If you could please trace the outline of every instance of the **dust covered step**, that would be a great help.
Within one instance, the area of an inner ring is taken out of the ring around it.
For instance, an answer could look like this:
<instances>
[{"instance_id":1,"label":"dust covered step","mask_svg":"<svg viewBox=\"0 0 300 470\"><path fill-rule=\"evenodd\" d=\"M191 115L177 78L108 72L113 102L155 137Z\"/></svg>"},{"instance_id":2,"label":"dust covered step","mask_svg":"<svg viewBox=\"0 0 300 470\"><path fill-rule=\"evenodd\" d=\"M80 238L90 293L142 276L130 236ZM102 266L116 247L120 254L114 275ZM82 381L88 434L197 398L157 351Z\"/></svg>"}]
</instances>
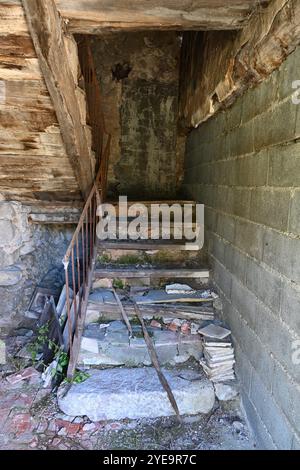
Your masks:
<instances>
[{"instance_id":1,"label":"dust covered step","mask_svg":"<svg viewBox=\"0 0 300 470\"><path fill-rule=\"evenodd\" d=\"M91 370L89 379L79 384L73 384L65 396L63 387L59 388L58 405L63 412L70 416L88 416L92 421L149 418L175 415L173 409L153 367L145 368L120 368L101 370ZM212 383L201 374L187 369L172 371L163 369L164 374L171 388L177 402L181 415L195 415L201 413L207 414L212 410L215 400L215 395Z\"/></svg>"}]
</instances>

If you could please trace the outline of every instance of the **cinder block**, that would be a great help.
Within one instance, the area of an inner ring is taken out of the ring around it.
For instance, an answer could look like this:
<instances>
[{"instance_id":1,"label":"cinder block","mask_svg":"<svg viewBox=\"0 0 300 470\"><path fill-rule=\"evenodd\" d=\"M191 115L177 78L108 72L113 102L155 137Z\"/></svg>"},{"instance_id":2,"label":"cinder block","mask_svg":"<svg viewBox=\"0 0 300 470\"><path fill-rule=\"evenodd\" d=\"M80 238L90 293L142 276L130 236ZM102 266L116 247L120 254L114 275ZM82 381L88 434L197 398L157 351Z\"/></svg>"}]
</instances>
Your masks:
<instances>
[{"instance_id":1,"label":"cinder block","mask_svg":"<svg viewBox=\"0 0 300 470\"><path fill-rule=\"evenodd\" d=\"M261 111L262 110L258 109L257 102L258 86L256 86L252 88L249 88L243 96L242 101L242 118L241 122L244 124L245 122L249 121L255 117L255 116L261 112Z\"/></svg>"},{"instance_id":2,"label":"cinder block","mask_svg":"<svg viewBox=\"0 0 300 470\"><path fill-rule=\"evenodd\" d=\"M293 81L298 79L299 75L300 52L300 48L298 47L292 52L282 64L278 70L278 98L281 100L291 95L295 91L292 87Z\"/></svg>"},{"instance_id":3,"label":"cinder block","mask_svg":"<svg viewBox=\"0 0 300 470\"><path fill-rule=\"evenodd\" d=\"M267 182L268 170L268 152L265 148L263 151L253 154L248 155L244 157L234 160L236 164L236 181L233 183L239 186L265 186Z\"/></svg>"},{"instance_id":4,"label":"cinder block","mask_svg":"<svg viewBox=\"0 0 300 470\"><path fill-rule=\"evenodd\" d=\"M230 132L229 137L230 156L232 157L249 154L253 153L254 149L254 121L250 121L246 123L235 129Z\"/></svg>"},{"instance_id":5,"label":"cinder block","mask_svg":"<svg viewBox=\"0 0 300 470\"><path fill-rule=\"evenodd\" d=\"M266 305L275 311L279 312L281 295L282 287L282 282L279 276L276 276L273 272L269 271L263 266L259 264L250 258L249 257L247 261L246 274L246 286Z\"/></svg>"},{"instance_id":6,"label":"cinder block","mask_svg":"<svg viewBox=\"0 0 300 470\"><path fill-rule=\"evenodd\" d=\"M270 353L272 353L277 361L285 367L287 371L296 381L300 382L300 367L293 362L293 341L298 338L290 332L279 319L277 319L273 313L266 307L261 304L258 309L255 331L262 343Z\"/></svg>"},{"instance_id":7,"label":"cinder block","mask_svg":"<svg viewBox=\"0 0 300 470\"><path fill-rule=\"evenodd\" d=\"M225 252L225 245L224 241L215 234L211 234L212 245L211 246L211 252L216 259L221 263L224 264Z\"/></svg>"},{"instance_id":8,"label":"cinder block","mask_svg":"<svg viewBox=\"0 0 300 470\"><path fill-rule=\"evenodd\" d=\"M257 444L257 448L260 450L278 450L271 436L253 404L246 393L242 393L242 405L245 411L246 416L248 421L251 428Z\"/></svg>"},{"instance_id":9,"label":"cinder block","mask_svg":"<svg viewBox=\"0 0 300 470\"><path fill-rule=\"evenodd\" d=\"M278 104L273 108L271 108L262 114L254 118L254 142L256 150L260 150L265 147L272 145L288 142L295 138L295 130L297 106L292 103L291 99L286 99L288 100Z\"/></svg>"},{"instance_id":10,"label":"cinder block","mask_svg":"<svg viewBox=\"0 0 300 470\"><path fill-rule=\"evenodd\" d=\"M235 215L245 218L249 218L250 214L250 209L251 195L252 191L250 189L240 188L233 188L232 191L232 213Z\"/></svg>"},{"instance_id":11,"label":"cinder block","mask_svg":"<svg viewBox=\"0 0 300 470\"><path fill-rule=\"evenodd\" d=\"M242 251L258 260L262 260L263 246L263 241L264 231L262 226L258 224L242 220L237 220L236 223L235 241L235 245Z\"/></svg>"},{"instance_id":12,"label":"cinder block","mask_svg":"<svg viewBox=\"0 0 300 470\"><path fill-rule=\"evenodd\" d=\"M250 209L250 219L254 221L282 231L287 231L288 225L288 221L289 207L291 194L289 190L284 191L271 189L267 188L263 189L258 188L252 191Z\"/></svg>"},{"instance_id":13,"label":"cinder block","mask_svg":"<svg viewBox=\"0 0 300 470\"><path fill-rule=\"evenodd\" d=\"M289 232L293 233L298 236L300 235L300 190L297 190L292 194L290 211L289 228ZM300 167L299 165L298 174L300 174Z\"/></svg>"},{"instance_id":14,"label":"cinder block","mask_svg":"<svg viewBox=\"0 0 300 470\"><path fill-rule=\"evenodd\" d=\"M251 401L254 403L257 410L277 447L281 450L290 450L292 446L293 434L293 430L282 411L275 402L270 392L266 388L254 369L252 377L250 396Z\"/></svg>"},{"instance_id":15,"label":"cinder block","mask_svg":"<svg viewBox=\"0 0 300 470\"><path fill-rule=\"evenodd\" d=\"M219 236L232 243L234 241L236 220L232 217L229 215L220 213L218 214L217 227L217 232Z\"/></svg>"},{"instance_id":16,"label":"cinder block","mask_svg":"<svg viewBox=\"0 0 300 470\"><path fill-rule=\"evenodd\" d=\"M296 238L292 238L269 229L265 231L264 238L264 243L263 260L266 264L284 275L293 282L300 284L300 265L299 261L300 257L300 239Z\"/></svg>"},{"instance_id":17,"label":"cinder block","mask_svg":"<svg viewBox=\"0 0 300 470\"><path fill-rule=\"evenodd\" d=\"M240 126L242 121L242 113L244 97L236 100L234 104L228 109L224 112L226 120L225 128L227 132L235 128Z\"/></svg>"},{"instance_id":18,"label":"cinder block","mask_svg":"<svg viewBox=\"0 0 300 470\"><path fill-rule=\"evenodd\" d=\"M274 372L273 381L273 387L272 392L277 403L282 409L292 425L296 430L300 430L300 385L290 379L284 371L280 365L276 364Z\"/></svg>"},{"instance_id":19,"label":"cinder block","mask_svg":"<svg viewBox=\"0 0 300 470\"><path fill-rule=\"evenodd\" d=\"M292 329L297 333L300 334L300 285L298 290L288 283L284 283L282 289L282 297L280 314L283 321Z\"/></svg>"},{"instance_id":20,"label":"cinder block","mask_svg":"<svg viewBox=\"0 0 300 470\"><path fill-rule=\"evenodd\" d=\"M231 273L222 266L216 259L212 257L212 263L213 277L214 281L219 288L223 291L227 298L230 298L231 291L232 277Z\"/></svg>"},{"instance_id":21,"label":"cinder block","mask_svg":"<svg viewBox=\"0 0 300 470\"><path fill-rule=\"evenodd\" d=\"M230 244L228 244L225 249L225 266L241 283L245 283L246 267L246 258L244 254L240 252L237 248Z\"/></svg>"},{"instance_id":22,"label":"cinder block","mask_svg":"<svg viewBox=\"0 0 300 470\"><path fill-rule=\"evenodd\" d=\"M236 362L235 367L235 371L239 381L242 385L242 386L246 393L250 393L252 370L253 369L247 357L247 354L244 353L238 342L238 338L234 341L235 355Z\"/></svg>"},{"instance_id":23,"label":"cinder block","mask_svg":"<svg viewBox=\"0 0 300 470\"><path fill-rule=\"evenodd\" d=\"M259 115L267 111L275 105L278 101L278 76L277 71L275 71L255 88L256 91L255 95L256 95L255 99L256 107L256 115Z\"/></svg>"},{"instance_id":24,"label":"cinder block","mask_svg":"<svg viewBox=\"0 0 300 470\"><path fill-rule=\"evenodd\" d=\"M234 192L233 188L219 186L214 188L214 207L219 210L227 213L232 214L234 210Z\"/></svg>"},{"instance_id":25,"label":"cinder block","mask_svg":"<svg viewBox=\"0 0 300 470\"><path fill-rule=\"evenodd\" d=\"M216 233L217 231L218 221L218 217L219 219L220 215L218 212L211 208L207 207L205 207L204 220L204 224L207 229L211 231Z\"/></svg>"},{"instance_id":26,"label":"cinder block","mask_svg":"<svg viewBox=\"0 0 300 470\"><path fill-rule=\"evenodd\" d=\"M256 318L257 312L257 299L253 293L252 293L244 286L234 277L232 278L231 301L233 305L239 312L241 316L247 323L252 329L255 329ZM243 341L243 338L240 339Z\"/></svg>"},{"instance_id":27,"label":"cinder block","mask_svg":"<svg viewBox=\"0 0 300 470\"><path fill-rule=\"evenodd\" d=\"M269 170L268 185L270 186L293 187L300 186L300 142L294 142L287 145L281 145L269 148Z\"/></svg>"},{"instance_id":28,"label":"cinder block","mask_svg":"<svg viewBox=\"0 0 300 470\"><path fill-rule=\"evenodd\" d=\"M272 388L272 384L273 376L275 365L274 359L270 353L266 348L259 338L249 326L243 330L244 332L243 337L241 340L242 347L247 355L249 361L260 377L267 389L271 392Z\"/></svg>"}]
</instances>

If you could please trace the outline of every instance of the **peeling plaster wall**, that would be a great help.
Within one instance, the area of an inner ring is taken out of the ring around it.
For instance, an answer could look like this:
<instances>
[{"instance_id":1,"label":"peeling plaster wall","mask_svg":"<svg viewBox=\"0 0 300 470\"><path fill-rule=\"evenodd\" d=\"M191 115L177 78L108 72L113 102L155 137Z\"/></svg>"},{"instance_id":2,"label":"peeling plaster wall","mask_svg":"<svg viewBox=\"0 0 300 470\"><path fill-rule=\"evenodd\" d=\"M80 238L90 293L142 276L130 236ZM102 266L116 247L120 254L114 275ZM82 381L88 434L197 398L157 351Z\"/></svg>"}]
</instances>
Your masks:
<instances>
[{"instance_id":1,"label":"peeling plaster wall","mask_svg":"<svg viewBox=\"0 0 300 470\"><path fill-rule=\"evenodd\" d=\"M26 321L25 313L35 288L38 285L49 288L59 287L64 284L64 272L62 262L63 257L74 230L73 226L39 225L28 223L28 215L31 207L23 205L18 202L2 202L0 205L0 326L1 334L9 331L13 328L24 325Z\"/></svg>"},{"instance_id":2,"label":"peeling plaster wall","mask_svg":"<svg viewBox=\"0 0 300 470\"><path fill-rule=\"evenodd\" d=\"M117 33L92 39L91 44L98 78L102 92L104 112L107 131L112 134L112 143L108 179L109 197L116 197L120 194L125 194L132 198L175 197L182 177L183 159L182 137L177 134L179 63L181 40L175 32L150 32L148 33Z\"/></svg>"}]
</instances>

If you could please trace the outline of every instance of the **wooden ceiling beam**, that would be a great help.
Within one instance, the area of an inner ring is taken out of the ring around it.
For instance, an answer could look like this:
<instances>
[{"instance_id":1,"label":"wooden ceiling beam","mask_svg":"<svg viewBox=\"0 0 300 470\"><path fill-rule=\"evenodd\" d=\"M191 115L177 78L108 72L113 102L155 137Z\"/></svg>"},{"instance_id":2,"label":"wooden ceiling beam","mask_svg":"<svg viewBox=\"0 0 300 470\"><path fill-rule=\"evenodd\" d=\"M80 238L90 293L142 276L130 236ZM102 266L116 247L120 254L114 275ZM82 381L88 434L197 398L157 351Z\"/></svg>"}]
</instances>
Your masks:
<instances>
[{"instance_id":1,"label":"wooden ceiling beam","mask_svg":"<svg viewBox=\"0 0 300 470\"><path fill-rule=\"evenodd\" d=\"M66 35L63 27L64 23L59 14L54 0L23 0L23 5L34 46L38 57L41 70L54 106L68 157L74 170L77 181L84 198L88 196L94 177L93 158L87 137L85 127L82 121L77 91L77 85L71 65L72 59L66 47Z\"/></svg>"},{"instance_id":2,"label":"wooden ceiling beam","mask_svg":"<svg viewBox=\"0 0 300 470\"><path fill-rule=\"evenodd\" d=\"M154 0L150 2L146 0L117 0L113 2L109 0L56 0L57 6L62 16L67 22L68 31L72 33L93 34L100 34L101 32L119 30L137 31L150 29L173 30L226 30L241 29L245 24L258 4L257 0L229 0L225 2L220 0L166 0ZM270 0L262 0L260 4L267 4Z\"/></svg>"}]
</instances>

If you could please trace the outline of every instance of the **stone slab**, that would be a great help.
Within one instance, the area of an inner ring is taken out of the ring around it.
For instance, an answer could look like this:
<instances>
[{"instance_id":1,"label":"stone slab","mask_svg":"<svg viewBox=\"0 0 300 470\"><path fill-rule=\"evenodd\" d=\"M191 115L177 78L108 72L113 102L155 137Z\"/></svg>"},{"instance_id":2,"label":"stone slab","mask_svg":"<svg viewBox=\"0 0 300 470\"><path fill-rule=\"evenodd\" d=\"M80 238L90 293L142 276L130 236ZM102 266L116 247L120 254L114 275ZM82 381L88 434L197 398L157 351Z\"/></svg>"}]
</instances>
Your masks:
<instances>
[{"instance_id":1,"label":"stone slab","mask_svg":"<svg viewBox=\"0 0 300 470\"><path fill-rule=\"evenodd\" d=\"M151 362L147 346L143 337L141 327L137 325L133 325L133 331L135 335L134 339L129 339L128 335L128 331L124 323L120 321L115 321L110 323L108 328L101 328L101 324L96 323L87 325L82 338L80 352L78 361L79 365L87 366L104 365L124 365L130 367L135 367L143 365L151 365ZM198 361L202 356L202 343L199 335L183 334L167 330L162 330L152 327L148 327L148 331L152 338L161 365L169 364L172 365L185 362L192 356Z\"/></svg>"},{"instance_id":2,"label":"stone slab","mask_svg":"<svg viewBox=\"0 0 300 470\"><path fill-rule=\"evenodd\" d=\"M154 368L148 367L146 368L119 368L90 371L91 376L84 382L80 384L73 384L65 396L63 387L59 388L58 399L58 405L63 412L70 416L88 416L92 421L149 418L175 415L166 394L160 383ZM207 414L213 409L215 398L214 389L211 382L199 375L198 381L194 376L190 381L188 376L184 376L182 372L162 369L176 399L181 415L195 415L201 413Z\"/></svg>"}]
</instances>

